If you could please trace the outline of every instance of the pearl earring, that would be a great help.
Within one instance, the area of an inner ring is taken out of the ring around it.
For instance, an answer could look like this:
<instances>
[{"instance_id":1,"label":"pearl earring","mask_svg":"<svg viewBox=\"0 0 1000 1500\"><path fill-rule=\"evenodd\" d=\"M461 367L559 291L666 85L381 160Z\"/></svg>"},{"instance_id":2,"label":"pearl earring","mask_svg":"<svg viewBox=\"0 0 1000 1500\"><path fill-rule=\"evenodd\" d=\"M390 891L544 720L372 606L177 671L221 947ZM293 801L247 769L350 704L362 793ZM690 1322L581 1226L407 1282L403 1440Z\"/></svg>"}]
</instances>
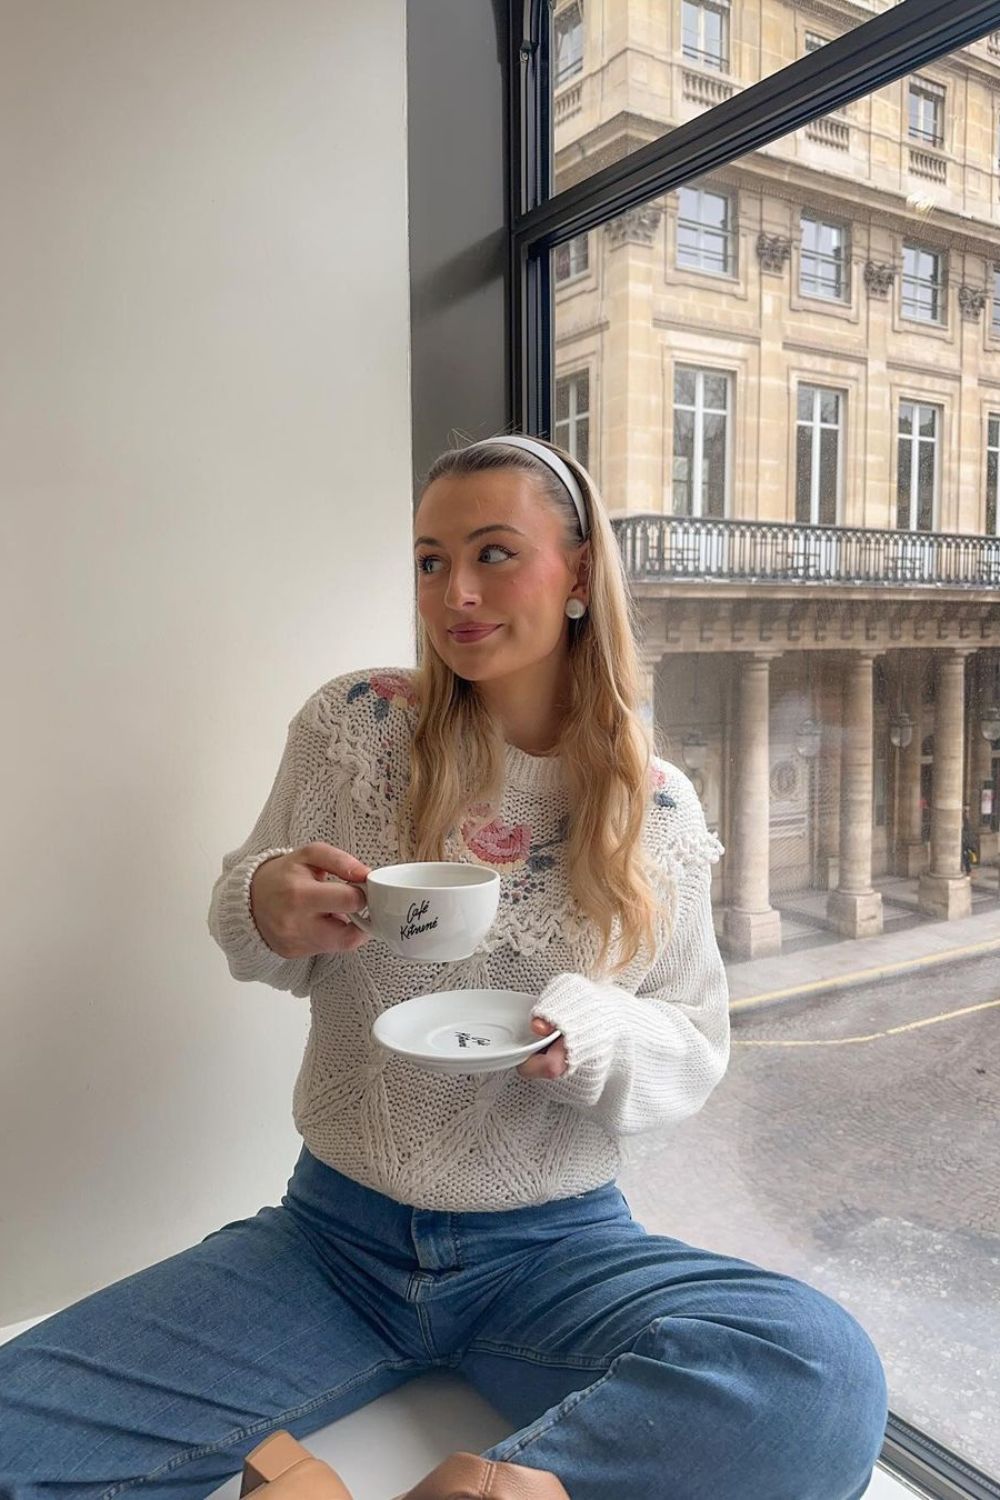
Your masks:
<instances>
[{"instance_id":1,"label":"pearl earring","mask_svg":"<svg viewBox=\"0 0 1000 1500\"><path fill-rule=\"evenodd\" d=\"M582 601L576 598L571 598L567 600L565 607L565 615L571 619L577 620L583 617L586 612L586 607Z\"/></svg>"}]
</instances>

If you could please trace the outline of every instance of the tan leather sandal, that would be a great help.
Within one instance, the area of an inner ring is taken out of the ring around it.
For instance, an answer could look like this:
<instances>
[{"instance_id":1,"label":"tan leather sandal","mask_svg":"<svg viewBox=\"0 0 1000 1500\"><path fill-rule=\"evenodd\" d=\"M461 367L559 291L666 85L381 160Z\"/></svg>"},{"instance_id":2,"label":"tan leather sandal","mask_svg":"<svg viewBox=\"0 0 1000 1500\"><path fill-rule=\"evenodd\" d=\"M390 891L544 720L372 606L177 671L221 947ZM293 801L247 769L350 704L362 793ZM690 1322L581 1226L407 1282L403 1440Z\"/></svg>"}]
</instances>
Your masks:
<instances>
[{"instance_id":1,"label":"tan leather sandal","mask_svg":"<svg viewBox=\"0 0 1000 1500\"><path fill-rule=\"evenodd\" d=\"M287 1431L279 1429L245 1456L240 1496L244 1497L259 1491L261 1500L278 1500L354 1500L349 1491L332 1467L314 1456Z\"/></svg>"},{"instance_id":2,"label":"tan leather sandal","mask_svg":"<svg viewBox=\"0 0 1000 1500\"><path fill-rule=\"evenodd\" d=\"M568 1493L556 1476L549 1472L506 1463L490 1461L469 1453L458 1453L450 1456L415 1487L397 1500L569 1500Z\"/></svg>"}]
</instances>

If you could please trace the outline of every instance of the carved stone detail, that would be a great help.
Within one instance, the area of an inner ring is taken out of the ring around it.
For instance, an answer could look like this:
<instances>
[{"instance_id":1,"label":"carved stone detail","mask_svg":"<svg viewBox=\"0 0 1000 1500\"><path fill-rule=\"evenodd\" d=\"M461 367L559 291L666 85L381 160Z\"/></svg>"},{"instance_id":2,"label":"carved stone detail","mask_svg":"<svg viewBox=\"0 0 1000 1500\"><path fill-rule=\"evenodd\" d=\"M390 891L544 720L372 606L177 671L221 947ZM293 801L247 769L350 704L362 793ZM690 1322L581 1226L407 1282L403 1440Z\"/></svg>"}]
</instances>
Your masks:
<instances>
[{"instance_id":1,"label":"carved stone detail","mask_svg":"<svg viewBox=\"0 0 1000 1500\"><path fill-rule=\"evenodd\" d=\"M981 315L987 302L987 293L985 288L976 288L964 285L960 285L958 289L958 301L963 319L970 321L977 321Z\"/></svg>"},{"instance_id":2,"label":"carved stone detail","mask_svg":"<svg viewBox=\"0 0 1000 1500\"><path fill-rule=\"evenodd\" d=\"M662 203L652 202L631 208L607 223L606 228L613 249L627 243L651 246L663 212Z\"/></svg>"},{"instance_id":3,"label":"carved stone detail","mask_svg":"<svg viewBox=\"0 0 1000 1500\"><path fill-rule=\"evenodd\" d=\"M779 235L768 235L762 232L758 236L756 248L763 271L775 274L780 274L791 253L791 240L787 237Z\"/></svg>"},{"instance_id":4,"label":"carved stone detail","mask_svg":"<svg viewBox=\"0 0 1000 1500\"><path fill-rule=\"evenodd\" d=\"M864 281L869 294L874 297L885 298L890 295L897 269L891 264L867 261L864 268Z\"/></svg>"}]
</instances>

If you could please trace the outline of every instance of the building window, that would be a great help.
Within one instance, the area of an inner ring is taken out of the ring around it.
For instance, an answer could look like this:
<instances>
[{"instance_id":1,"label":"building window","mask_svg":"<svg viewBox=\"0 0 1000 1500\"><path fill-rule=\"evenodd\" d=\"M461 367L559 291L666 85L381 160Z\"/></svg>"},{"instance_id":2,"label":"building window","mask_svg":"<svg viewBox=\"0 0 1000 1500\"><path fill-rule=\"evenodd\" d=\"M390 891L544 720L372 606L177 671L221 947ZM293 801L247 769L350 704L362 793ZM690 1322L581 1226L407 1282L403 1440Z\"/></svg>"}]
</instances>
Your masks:
<instances>
[{"instance_id":1,"label":"building window","mask_svg":"<svg viewBox=\"0 0 1000 1500\"><path fill-rule=\"evenodd\" d=\"M992 326L993 335L1000 336L1000 266L995 266L993 274Z\"/></svg>"},{"instance_id":2,"label":"building window","mask_svg":"<svg viewBox=\"0 0 1000 1500\"><path fill-rule=\"evenodd\" d=\"M730 378L726 373L677 365L674 382L674 431L672 485L670 513L679 516L703 516L723 518L727 509L729 407L730 403Z\"/></svg>"},{"instance_id":3,"label":"building window","mask_svg":"<svg viewBox=\"0 0 1000 1500\"><path fill-rule=\"evenodd\" d=\"M554 251L554 264L555 280L557 284L564 282L586 273L589 267L589 234L583 234L556 247Z\"/></svg>"},{"instance_id":4,"label":"building window","mask_svg":"<svg viewBox=\"0 0 1000 1500\"><path fill-rule=\"evenodd\" d=\"M685 57L721 70L729 69L729 31L730 9L729 0L682 0L682 50Z\"/></svg>"},{"instance_id":5,"label":"building window","mask_svg":"<svg viewBox=\"0 0 1000 1500\"><path fill-rule=\"evenodd\" d=\"M986 501L985 532L991 536L1000 535L1000 506L998 506L998 473L1000 473L1000 414L990 413L988 419L986 482Z\"/></svg>"},{"instance_id":6,"label":"building window","mask_svg":"<svg viewBox=\"0 0 1000 1500\"><path fill-rule=\"evenodd\" d=\"M844 227L802 214L801 220L800 294L804 296L841 301L848 295L848 279L847 270L849 262L848 237Z\"/></svg>"},{"instance_id":7,"label":"building window","mask_svg":"<svg viewBox=\"0 0 1000 1500\"><path fill-rule=\"evenodd\" d=\"M909 137L913 140L938 147L943 146L944 134L944 113L945 91L943 87L924 79L916 78L909 82Z\"/></svg>"},{"instance_id":8,"label":"building window","mask_svg":"<svg viewBox=\"0 0 1000 1500\"><path fill-rule=\"evenodd\" d=\"M841 461L841 392L801 383L798 388L796 475L796 522L810 525L837 525Z\"/></svg>"},{"instance_id":9,"label":"building window","mask_svg":"<svg viewBox=\"0 0 1000 1500\"><path fill-rule=\"evenodd\" d=\"M584 467L589 467L589 372L583 371L568 376L557 378L555 389L555 442L567 451Z\"/></svg>"},{"instance_id":10,"label":"building window","mask_svg":"<svg viewBox=\"0 0 1000 1500\"><path fill-rule=\"evenodd\" d=\"M583 19L579 3L572 3L554 16L554 46L555 68L554 86L558 87L583 69Z\"/></svg>"},{"instance_id":11,"label":"building window","mask_svg":"<svg viewBox=\"0 0 1000 1500\"><path fill-rule=\"evenodd\" d=\"M715 274L735 275L735 253L734 216L730 196L697 188L682 187L678 190L677 265Z\"/></svg>"},{"instance_id":12,"label":"building window","mask_svg":"<svg viewBox=\"0 0 1000 1500\"><path fill-rule=\"evenodd\" d=\"M940 407L932 405L902 400L900 404L898 439L897 528L927 531L933 530L936 501L938 465L937 458Z\"/></svg>"},{"instance_id":13,"label":"building window","mask_svg":"<svg viewBox=\"0 0 1000 1500\"><path fill-rule=\"evenodd\" d=\"M805 54L807 55L820 49L827 44L829 39L808 31L805 36L804 43Z\"/></svg>"},{"instance_id":14,"label":"building window","mask_svg":"<svg viewBox=\"0 0 1000 1500\"><path fill-rule=\"evenodd\" d=\"M916 321L939 323L943 322L944 297L944 254L911 245L904 245L904 265L902 283L902 316Z\"/></svg>"}]
</instances>

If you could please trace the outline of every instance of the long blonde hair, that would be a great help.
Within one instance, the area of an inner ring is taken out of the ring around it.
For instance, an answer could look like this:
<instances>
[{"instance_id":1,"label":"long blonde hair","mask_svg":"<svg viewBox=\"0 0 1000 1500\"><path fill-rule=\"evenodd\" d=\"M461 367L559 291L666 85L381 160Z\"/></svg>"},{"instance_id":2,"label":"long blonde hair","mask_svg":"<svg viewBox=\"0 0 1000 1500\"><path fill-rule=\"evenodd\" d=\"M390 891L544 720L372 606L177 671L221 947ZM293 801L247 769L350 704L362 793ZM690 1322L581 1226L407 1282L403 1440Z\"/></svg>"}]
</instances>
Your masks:
<instances>
[{"instance_id":1,"label":"long blonde hair","mask_svg":"<svg viewBox=\"0 0 1000 1500\"><path fill-rule=\"evenodd\" d=\"M580 910L596 924L602 941L596 965L606 966L616 918L619 924L618 958L611 973L626 968L642 949L654 955L656 904L641 836L650 795L650 741L637 709L640 683L634 628L634 610L614 532L593 480L581 464L562 448L547 444L571 469L580 484L589 518L590 563L588 612L581 620L569 620L571 696L556 752L562 757L570 810L566 857L570 890ZM412 744L410 776L400 822L403 859L442 859L445 839L475 802L498 803L506 770L503 733L472 684L456 675L437 653L422 620L418 620L418 720ZM566 548L578 548L584 540L576 510L563 484L544 462L520 447L472 446L445 451L432 464L417 499L442 475L462 476L510 467L532 475L541 501L563 516Z\"/></svg>"}]
</instances>

